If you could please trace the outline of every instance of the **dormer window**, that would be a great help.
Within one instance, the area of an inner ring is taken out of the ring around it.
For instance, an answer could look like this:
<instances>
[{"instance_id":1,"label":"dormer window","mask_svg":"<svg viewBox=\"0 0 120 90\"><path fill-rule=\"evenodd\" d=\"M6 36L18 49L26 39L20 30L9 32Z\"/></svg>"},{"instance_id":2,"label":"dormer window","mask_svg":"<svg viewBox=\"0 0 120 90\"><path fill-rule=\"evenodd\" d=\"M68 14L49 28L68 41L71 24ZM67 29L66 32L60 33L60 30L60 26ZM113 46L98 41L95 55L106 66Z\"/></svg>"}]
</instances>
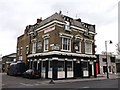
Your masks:
<instances>
[{"instance_id":1,"label":"dormer window","mask_svg":"<svg viewBox=\"0 0 120 90\"><path fill-rule=\"evenodd\" d=\"M70 22L66 21L65 22L65 30L71 31L70 30Z\"/></svg>"}]
</instances>

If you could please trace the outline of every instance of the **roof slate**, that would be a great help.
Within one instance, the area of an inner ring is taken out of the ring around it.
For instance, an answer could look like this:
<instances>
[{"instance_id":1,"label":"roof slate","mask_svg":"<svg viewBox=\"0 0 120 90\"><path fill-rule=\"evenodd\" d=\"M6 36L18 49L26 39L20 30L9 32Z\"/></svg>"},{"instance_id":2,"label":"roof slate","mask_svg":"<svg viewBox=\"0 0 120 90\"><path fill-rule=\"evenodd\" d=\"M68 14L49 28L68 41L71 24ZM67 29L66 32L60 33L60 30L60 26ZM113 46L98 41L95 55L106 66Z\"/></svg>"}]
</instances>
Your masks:
<instances>
[{"instance_id":1,"label":"roof slate","mask_svg":"<svg viewBox=\"0 0 120 90\"><path fill-rule=\"evenodd\" d=\"M34 29L36 29L54 20L59 20L57 21L65 22L64 17L69 17L62 14L54 13L54 14L43 20L38 24L36 24L32 25L37 27L31 27L32 29L30 31ZM76 20L70 17L69 18L73 19L71 21L71 25L72 25L85 29L86 28L83 24L90 26L89 27L88 29L90 30L88 31L95 32L95 25L90 24L79 21Z\"/></svg>"}]
</instances>

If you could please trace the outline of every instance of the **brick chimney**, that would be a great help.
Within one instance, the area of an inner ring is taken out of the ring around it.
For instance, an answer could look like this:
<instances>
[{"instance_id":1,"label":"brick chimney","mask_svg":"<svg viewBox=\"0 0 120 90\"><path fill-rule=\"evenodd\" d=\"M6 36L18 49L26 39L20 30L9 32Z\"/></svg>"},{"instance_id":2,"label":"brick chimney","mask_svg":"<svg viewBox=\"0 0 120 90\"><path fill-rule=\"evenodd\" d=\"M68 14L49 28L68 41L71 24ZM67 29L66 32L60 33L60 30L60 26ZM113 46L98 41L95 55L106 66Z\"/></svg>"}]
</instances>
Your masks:
<instances>
[{"instance_id":1,"label":"brick chimney","mask_svg":"<svg viewBox=\"0 0 120 90\"><path fill-rule=\"evenodd\" d=\"M79 18L75 20L81 22L81 19Z\"/></svg>"},{"instance_id":2,"label":"brick chimney","mask_svg":"<svg viewBox=\"0 0 120 90\"><path fill-rule=\"evenodd\" d=\"M37 19L37 23L40 23L42 21L42 17L41 17Z\"/></svg>"}]
</instances>

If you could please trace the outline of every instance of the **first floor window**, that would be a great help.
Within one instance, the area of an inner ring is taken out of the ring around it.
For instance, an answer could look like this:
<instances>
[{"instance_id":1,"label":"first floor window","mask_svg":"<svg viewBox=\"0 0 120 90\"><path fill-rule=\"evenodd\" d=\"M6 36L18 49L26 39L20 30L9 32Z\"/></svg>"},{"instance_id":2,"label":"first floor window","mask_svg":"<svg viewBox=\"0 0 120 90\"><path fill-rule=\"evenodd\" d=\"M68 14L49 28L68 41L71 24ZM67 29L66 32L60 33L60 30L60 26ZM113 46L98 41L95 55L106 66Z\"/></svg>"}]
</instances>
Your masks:
<instances>
[{"instance_id":1,"label":"first floor window","mask_svg":"<svg viewBox=\"0 0 120 90\"><path fill-rule=\"evenodd\" d=\"M64 50L69 51L70 49L71 44L71 40L68 38L62 38L62 50Z\"/></svg>"},{"instance_id":2,"label":"first floor window","mask_svg":"<svg viewBox=\"0 0 120 90\"><path fill-rule=\"evenodd\" d=\"M38 41L37 45L37 49L42 49L42 42L40 41Z\"/></svg>"},{"instance_id":3,"label":"first floor window","mask_svg":"<svg viewBox=\"0 0 120 90\"><path fill-rule=\"evenodd\" d=\"M22 55L22 46L20 49L20 55Z\"/></svg>"},{"instance_id":4,"label":"first floor window","mask_svg":"<svg viewBox=\"0 0 120 90\"><path fill-rule=\"evenodd\" d=\"M36 51L36 42L33 42L32 45L32 53L35 53Z\"/></svg>"},{"instance_id":5,"label":"first floor window","mask_svg":"<svg viewBox=\"0 0 120 90\"><path fill-rule=\"evenodd\" d=\"M75 48L76 52L81 52L81 42L79 41L75 43Z\"/></svg>"},{"instance_id":6,"label":"first floor window","mask_svg":"<svg viewBox=\"0 0 120 90\"><path fill-rule=\"evenodd\" d=\"M85 53L90 54L92 54L92 42L85 42Z\"/></svg>"},{"instance_id":7,"label":"first floor window","mask_svg":"<svg viewBox=\"0 0 120 90\"><path fill-rule=\"evenodd\" d=\"M44 38L44 51L47 51L49 46L49 41L47 37L45 40Z\"/></svg>"},{"instance_id":8,"label":"first floor window","mask_svg":"<svg viewBox=\"0 0 120 90\"><path fill-rule=\"evenodd\" d=\"M20 49L18 47L17 51L17 55L20 55Z\"/></svg>"},{"instance_id":9,"label":"first floor window","mask_svg":"<svg viewBox=\"0 0 120 90\"><path fill-rule=\"evenodd\" d=\"M26 54L30 53L29 52L29 48L30 47L26 46Z\"/></svg>"}]
</instances>

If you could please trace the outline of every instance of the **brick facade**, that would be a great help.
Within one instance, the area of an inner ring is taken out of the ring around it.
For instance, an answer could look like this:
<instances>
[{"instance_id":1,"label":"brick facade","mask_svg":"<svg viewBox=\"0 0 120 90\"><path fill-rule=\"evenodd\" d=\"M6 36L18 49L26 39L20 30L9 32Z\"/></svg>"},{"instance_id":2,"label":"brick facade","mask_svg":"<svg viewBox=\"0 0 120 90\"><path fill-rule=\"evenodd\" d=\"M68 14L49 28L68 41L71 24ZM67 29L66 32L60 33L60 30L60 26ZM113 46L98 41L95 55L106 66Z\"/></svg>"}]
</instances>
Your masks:
<instances>
[{"instance_id":1,"label":"brick facade","mask_svg":"<svg viewBox=\"0 0 120 90\"><path fill-rule=\"evenodd\" d=\"M66 57L69 62L68 58L69 59L74 59L76 63L77 62L79 61L81 62L83 58L89 62L94 62L95 58L96 60L95 51L95 40L94 38L96 34L95 29L95 25L92 25L87 23L81 22L81 19L74 19L67 16L60 14L56 13L51 16L43 20L39 19L37 19L37 23L33 25L27 25L23 35L17 38L17 60L22 60L26 63L33 60L33 61L37 59L37 61L42 59L42 60L46 58L49 59L56 57L58 58L58 63L60 58L65 59ZM93 63L92 66L94 66ZM87 44L85 43L88 42ZM88 45L90 46L85 46ZM86 53L87 52L89 53Z\"/></svg>"}]
</instances>

